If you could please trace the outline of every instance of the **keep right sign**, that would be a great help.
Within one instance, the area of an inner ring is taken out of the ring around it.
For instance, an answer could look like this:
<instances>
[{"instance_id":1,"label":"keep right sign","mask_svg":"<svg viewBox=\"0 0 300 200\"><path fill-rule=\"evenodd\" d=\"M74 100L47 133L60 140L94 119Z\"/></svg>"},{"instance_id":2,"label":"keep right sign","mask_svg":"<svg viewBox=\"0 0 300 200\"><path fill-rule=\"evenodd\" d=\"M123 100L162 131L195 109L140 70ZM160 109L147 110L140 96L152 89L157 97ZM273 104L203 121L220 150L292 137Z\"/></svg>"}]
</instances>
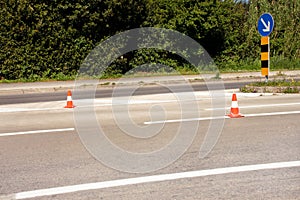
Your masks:
<instances>
[{"instance_id":1,"label":"keep right sign","mask_svg":"<svg viewBox=\"0 0 300 200\"><path fill-rule=\"evenodd\" d=\"M272 32L274 25L274 21L272 15L269 13L265 13L261 15L258 21L258 30L261 36L267 36Z\"/></svg>"},{"instance_id":2,"label":"keep right sign","mask_svg":"<svg viewBox=\"0 0 300 200\"><path fill-rule=\"evenodd\" d=\"M261 38L261 74L266 77L266 81L267 83L268 79L270 68L270 50L269 37L268 37L272 31L274 26L274 21L272 15L269 13L265 13L261 15L258 21L258 31L262 37Z\"/></svg>"}]
</instances>

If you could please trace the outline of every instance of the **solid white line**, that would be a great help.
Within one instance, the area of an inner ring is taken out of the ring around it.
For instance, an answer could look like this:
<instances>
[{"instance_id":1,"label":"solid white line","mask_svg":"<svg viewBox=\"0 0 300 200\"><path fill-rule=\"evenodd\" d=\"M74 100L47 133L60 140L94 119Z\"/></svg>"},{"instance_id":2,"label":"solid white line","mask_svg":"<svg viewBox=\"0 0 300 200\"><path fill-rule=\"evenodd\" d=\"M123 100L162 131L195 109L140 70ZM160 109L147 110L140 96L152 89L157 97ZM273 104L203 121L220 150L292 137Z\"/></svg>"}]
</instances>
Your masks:
<instances>
[{"instance_id":1,"label":"solid white line","mask_svg":"<svg viewBox=\"0 0 300 200\"><path fill-rule=\"evenodd\" d=\"M211 169L204 170L183 172L177 173L156 175L124 179L108 181L91 183L82 184L51 188L29 191L22 192L11 195L16 199L22 199L54 195L76 192L83 191L108 188L123 186L139 184L166 181L170 181L180 179L201 177L213 175L219 175L231 173L245 172L261 170L275 169L296 167L300 167L300 161L290 161L288 162L282 162L262 164L252 165L248 165L232 167Z\"/></svg>"},{"instance_id":2,"label":"solid white line","mask_svg":"<svg viewBox=\"0 0 300 200\"><path fill-rule=\"evenodd\" d=\"M20 112L24 112L37 111L41 111L56 110L63 110L64 108L62 107L60 108L0 108L0 113L5 113Z\"/></svg>"},{"instance_id":3,"label":"solid white line","mask_svg":"<svg viewBox=\"0 0 300 200\"><path fill-rule=\"evenodd\" d=\"M56 129L40 130L29 131L19 132L4 133L0 133L0 137L10 136L21 135L33 134L44 133L58 132L62 132L73 131L76 129L72 128L65 128L63 129Z\"/></svg>"},{"instance_id":4,"label":"solid white line","mask_svg":"<svg viewBox=\"0 0 300 200\"><path fill-rule=\"evenodd\" d=\"M102 107L116 105L130 105L141 104L162 103L166 103L179 102L178 99L157 100L136 100L134 99L117 101L119 100L115 98L113 102L112 99L94 99L94 104L89 105L85 106L77 106L77 108L84 107L91 107L89 106ZM6 107L0 107L0 113L26 112L35 111L45 111L52 110L69 111L73 111L73 109L65 109L63 103L64 105L66 101L56 101L56 104L62 105L60 107L42 108L22 108L18 107L14 108ZM210 93L208 92L194 92L195 98L190 101L199 101L205 99L211 99ZM275 104L269 105L247 106L240 106L240 108L264 107L274 106L295 105L300 104L300 103L292 103L290 104ZM258 96L261 94L257 93L238 93L238 96ZM225 108L208 108L204 110L218 110L223 109ZM226 91L225 96L231 96L233 92L227 92ZM197 95L202 95L200 94L205 94L209 96L207 97L197 97ZM76 101L72 101L74 102L76 107ZM230 107L226 108L229 109Z\"/></svg>"},{"instance_id":5,"label":"solid white line","mask_svg":"<svg viewBox=\"0 0 300 200\"><path fill-rule=\"evenodd\" d=\"M178 102L178 100L131 100L127 101L123 100L122 101L114 100L115 101L109 100L96 100L95 99L94 104L81 106L77 106L77 108L90 107L104 107L108 106L125 105L147 104L158 103L167 103ZM6 107L2 108L0 106L0 113L9 113L22 112L41 111L57 110L64 111L73 111L73 109L65 109L63 104L61 107L43 108L19 108L21 107L13 108ZM75 104L76 107L76 101L74 104Z\"/></svg>"},{"instance_id":6,"label":"solid white line","mask_svg":"<svg viewBox=\"0 0 300 200\"><path fill-rule=\"evenodd\" d=\"M212 120L221 119L227 119L231 117L225 116L215 116L217 117L212 117L196 118L178 119L169 120L153 121L148 121L143 123L146 125L156 124L173 123L183 122L198 121ZM300 114L300 111L289 111L285 112L277 112L265 113L247 114L243 114L244 117L251 117L268 116L282 115L295 114Z\"/></svg>"},{"instance_id":7,"label":"solid white line","mask_svg":"<svg viewBox=\"0 0 300 200\"><path fill-rule=\"evenodd\" d=\"M243 106L239 106L239 108L252 108L267 107L288 106L296 105L300 105L300 101L299 103L297 102L295 103L290 103L274 104L269 104L259 105ZM208 111L213 110L219 110L226 109L230 109L230 107L225 107L227 108L211 108L203 109Z\"/></svg>"}]
</instances>

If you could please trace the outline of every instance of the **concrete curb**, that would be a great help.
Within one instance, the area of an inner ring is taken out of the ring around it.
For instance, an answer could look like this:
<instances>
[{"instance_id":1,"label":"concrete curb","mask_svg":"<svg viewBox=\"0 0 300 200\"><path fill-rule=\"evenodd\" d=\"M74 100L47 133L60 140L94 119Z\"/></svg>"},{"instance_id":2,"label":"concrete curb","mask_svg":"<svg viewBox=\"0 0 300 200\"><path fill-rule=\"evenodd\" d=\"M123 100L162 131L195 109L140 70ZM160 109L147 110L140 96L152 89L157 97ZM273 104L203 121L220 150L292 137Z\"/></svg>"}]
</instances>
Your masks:
<instances>
[{"instance_id":1,"label":"concrete curb","mask_svg":"<svg viewBox=\"0 0 300 200\"><path fill-rule=\"evenodd\" d=\"M110 88L116 86L116 85L121 86L147 85L168 84L180 84L188 81L192 84L199 83L205 83L203 78L213 80L232 81L264 81L265 78L261 76L260 72L249 72L245 73L225 73L218 76L214 74L193 75L177 76L168 76L146 77L136 77L130 78L112 79L100 80L97 88ZM0 95L14 95L23 94L40 93L44 93L65 92L70 89L73 89L75 85L75 81L51 81L47 82L42 82L20 83L0 83ZM280 79L296 77L300 77L300 70L298 71L274 71L269 79L271 80L275 78ZM83 85L82 87L87 87Z\"/></svg>"}]
</instances>

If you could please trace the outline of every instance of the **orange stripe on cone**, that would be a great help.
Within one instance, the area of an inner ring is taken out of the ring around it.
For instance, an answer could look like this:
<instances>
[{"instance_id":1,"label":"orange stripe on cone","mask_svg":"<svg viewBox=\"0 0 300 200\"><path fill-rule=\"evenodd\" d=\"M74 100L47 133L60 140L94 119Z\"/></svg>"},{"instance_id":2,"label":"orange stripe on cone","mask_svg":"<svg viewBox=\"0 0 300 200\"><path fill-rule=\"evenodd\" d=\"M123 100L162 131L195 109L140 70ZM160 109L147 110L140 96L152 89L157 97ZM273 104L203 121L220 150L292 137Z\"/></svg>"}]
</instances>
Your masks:
<instances>
[{"instance_id":1,"label":"orange stripe on cone","mask_svg":"<svg viewBox=\"0 0 300 200\"><path fill-rule=\"evenodd\" d=\"M232 104L231 108L230 113L228 116L231 118L238 118L245 117L239 113L239 110L237 98L236 94L234 93L232 96Z\"/></svg>"},{"instance_id":2,"label":"orange stripe on cone","mask_svg":"<svg viewBox=\"0 0 300 200\"><path fill-rule=\"evenodd\" d=\"M74 108L75 106L73 104L72 98L72 94L71 90L68 90L67 97L67 105L63 108Z\"/></svg>"}]
</instances>

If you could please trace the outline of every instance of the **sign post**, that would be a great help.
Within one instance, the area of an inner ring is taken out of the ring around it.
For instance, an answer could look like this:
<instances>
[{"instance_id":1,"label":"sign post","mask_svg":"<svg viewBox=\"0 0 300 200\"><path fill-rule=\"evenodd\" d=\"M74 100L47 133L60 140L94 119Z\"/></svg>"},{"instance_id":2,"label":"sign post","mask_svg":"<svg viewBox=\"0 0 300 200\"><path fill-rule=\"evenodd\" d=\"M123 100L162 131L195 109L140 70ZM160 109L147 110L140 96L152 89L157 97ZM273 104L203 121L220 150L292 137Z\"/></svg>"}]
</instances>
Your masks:
<instances>
[{"instance_id":1,"label":"sign post","mask_svg":"<svg viewBox=\"0 0 300 200\"><path fill-rule=\"evenodd\" d=\"M268 13L265 13L261 15L258 21L258 30L261 36L261 71L262 75L266 77L266 83L268 80L270 68L270 49L269 36L273 29L274 25L274 21L272 15Z\"/></svg>"}]
</instances>

